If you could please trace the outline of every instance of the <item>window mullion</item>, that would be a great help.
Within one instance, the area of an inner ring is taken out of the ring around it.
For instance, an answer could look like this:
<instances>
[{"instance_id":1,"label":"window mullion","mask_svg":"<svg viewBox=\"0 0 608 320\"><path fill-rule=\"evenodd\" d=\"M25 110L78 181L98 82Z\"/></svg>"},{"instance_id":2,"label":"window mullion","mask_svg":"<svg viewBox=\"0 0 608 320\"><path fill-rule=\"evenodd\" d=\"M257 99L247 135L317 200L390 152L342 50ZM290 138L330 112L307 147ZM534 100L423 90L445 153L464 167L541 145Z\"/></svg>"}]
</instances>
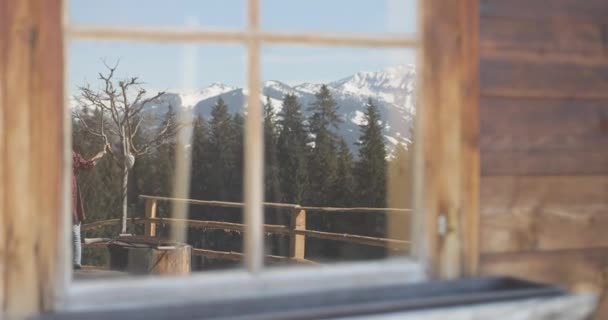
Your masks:
<instances>
[{"instance_id":1,"label":"window mullion","mask_svg":"<svg viewBox=\"0 0 608 320\"><path fill-rule=\"evenodd\" d=\"M264 175L263 158L264 147L262 123L263 116L259 97L260 91L260 46L259 39L249 36L247 40L248 50L248 85L249 89L247 113L245 121L244 150L245 163L244 168L244 220L245 228L244 241L245 265L248 271L254 273L260 272L263 267L264 245L263 220L263 179ZM257 32L259 25L259 0L249 0L249 16L248 35Z\"/></svg>"}]
</instances>

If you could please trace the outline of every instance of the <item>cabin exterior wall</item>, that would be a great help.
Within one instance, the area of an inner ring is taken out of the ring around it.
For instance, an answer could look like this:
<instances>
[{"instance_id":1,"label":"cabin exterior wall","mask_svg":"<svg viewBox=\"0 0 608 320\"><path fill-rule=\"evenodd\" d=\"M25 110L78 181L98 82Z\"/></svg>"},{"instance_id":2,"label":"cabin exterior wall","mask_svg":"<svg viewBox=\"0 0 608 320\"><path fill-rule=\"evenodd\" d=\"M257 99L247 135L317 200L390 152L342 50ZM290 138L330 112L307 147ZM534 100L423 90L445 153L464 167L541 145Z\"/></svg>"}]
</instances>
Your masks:
<instances>
[{"instance_id":1,"label":"cabin exterior wall","mask_svg":"<svg viewBox=\"0 0 608 320\"><path fill-rule=\"evenodd\" d=\"M600 0L480 0L480 151L481 165L480 202L480 271L485 274L510 274L535 280L553 282L573 288L589 288L605 293L608 286L608 123L608 1ZM608 297L603 294L599 313L608 316Z\"/></svg>"}]
</instances>

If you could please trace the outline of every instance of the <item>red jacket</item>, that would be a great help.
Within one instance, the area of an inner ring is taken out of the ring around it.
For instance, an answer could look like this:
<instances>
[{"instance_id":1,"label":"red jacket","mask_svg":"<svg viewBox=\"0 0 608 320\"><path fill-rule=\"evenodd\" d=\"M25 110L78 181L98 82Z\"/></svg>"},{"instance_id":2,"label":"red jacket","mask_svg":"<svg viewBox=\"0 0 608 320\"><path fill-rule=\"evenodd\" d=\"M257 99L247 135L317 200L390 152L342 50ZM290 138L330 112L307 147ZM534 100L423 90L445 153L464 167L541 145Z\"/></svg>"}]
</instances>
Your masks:
<instances>
[{"instance_id":1,"label":"red jacket","mask_svg":"<svg viewBox=\"0 0 608 320\"><path fill-rule=\"evenodd\" d=\"M95 161L86 160L79 154L73 151L72 153L73 161L72 189L72 203L73 223L77 224L81 222L85 219L85 214L84 207L81 195L76 177L77 172L81 169L86 169L95 166Z\"/></svg>"}]
</instances>

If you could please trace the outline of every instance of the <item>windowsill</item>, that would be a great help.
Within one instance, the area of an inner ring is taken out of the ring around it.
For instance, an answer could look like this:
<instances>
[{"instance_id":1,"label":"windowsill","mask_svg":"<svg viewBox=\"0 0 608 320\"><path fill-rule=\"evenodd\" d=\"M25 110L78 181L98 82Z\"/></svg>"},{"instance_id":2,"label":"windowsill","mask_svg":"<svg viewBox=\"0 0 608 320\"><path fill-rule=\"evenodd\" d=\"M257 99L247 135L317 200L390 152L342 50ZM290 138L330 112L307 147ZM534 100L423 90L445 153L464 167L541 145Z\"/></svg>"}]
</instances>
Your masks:
<instances>
[{"instance_id":1,"label":"windowsill","mask_svg":"<svg viewBox=\"0 0 608 320\"><path fill-rule=\"evenodd\" d=\"M306 319L314 318L375 319L462 319L483 318L502 319L506 316L521 319L556 319L583 319L591 313L597 301L593 295L570 295L558 288L507 278L481 278L450 281L433 281L429 282L409 281L400 276L404 274L392 274L394 282L378 283L378 279L370 279L363 275L371 264L354 266L363 278L349 281L334 273L337 268L331 267L306 270L292 270L276 271L256 276L242 276L235 273L216 274L220 279L210 278L207 284L197 283L180 287L181 279L175 281L162 292L159 286L148 284L153 290L140 291L139 287L108 293L113 296L82 296L90 305L79 305L73 304L62 313L47 315L42 319L103 319L114 318L147 319ZM307 280L316 282L323 278L330 284L322 288L317 284L305 285ZM83 285L75 285L74 294L92 294L85 291ZM195 292L183 290L194 286L204 286ZM110 305L107 301L121 299L123 303ZM233 281L226 282L222 277L232 274ZM125 296L136 289L140 296ZM176 295L184 299L180 303L175 299ZM304 278L294 278L295 273ZM142 302L141 295L148 299ZM99 300L105 305L100 307Z\"/></svg>"},{"instance_id":2,"label":"windowsill","mask_svg":"<svg viewBox=\"0 0 608 320\"><path fill-rule=\"evenodd\" d=\"M67 291L67 295L59 305L59 310L67 312L121 310L151 307L159 307L180 305L213 303L223 301L253 298L268 298L335 290L352 290L389 285L403 285L421 282L426 280L424 269L421 263L411 258L395 258L381 261L313 266L294 266L283 268L269 268L258 274L251 274L243 270L234 270L200 273L182 277L139 277L96 280L84 280L73 282Z\"/></svg>"}]
</instances>

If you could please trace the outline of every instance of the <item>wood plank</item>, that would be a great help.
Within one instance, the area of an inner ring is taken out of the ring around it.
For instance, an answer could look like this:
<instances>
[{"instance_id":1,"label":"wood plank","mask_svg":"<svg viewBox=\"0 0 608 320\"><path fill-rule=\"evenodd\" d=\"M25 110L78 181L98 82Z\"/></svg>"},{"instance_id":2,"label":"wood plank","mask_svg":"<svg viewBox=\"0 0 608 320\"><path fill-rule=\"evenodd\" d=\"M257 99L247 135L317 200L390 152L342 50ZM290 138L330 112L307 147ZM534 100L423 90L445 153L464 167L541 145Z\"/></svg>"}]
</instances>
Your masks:
<instances>
[{"instance_id":1,"label":"wood plank","mask_svg":"<svg viewBox=\"0 0 608 320\"><path fill-rule=\"evenodd\" d=\"M564 99L484 97L481 103L480 113L481 121L480 146L482 154L482 174L486 176L495 175L598 175L608 174L608 99Z\"/></svg>"},{"instance_id":2,"label":"wood plank","mask_svg":"<svg viewBox=\"0 0 608 320\"><path fill-rule=\"evenodd\" d=\"M606 273L608 269L608 247L582 250L565 250L550 252L520 253L506 254L482 254L481 259L481 273L485 275L508 275L545 283L551 283L563 286L578 291L605 292L607 281Z\"/></svg>"},{"instance_id":3,"label":"wood plank","mask_svg":"<svg viewBox=\"0 0 608 320\"><path fill-rule=\"evenodd\" d=\"M604 24L593 22L566 22L558 20L529 20L495 17L481 18L480 27L480 39L481 55L490 56L499 54L520 59L541 62L551 59L565 62L569 61L584 64L595 64L608 63L608 52L606 51L605 30Z\"/></svg>"},{"instance_id":4,"label":"wood plank","mask_svg":"<svg viewBox=\"0 0 608 320\"><path fill-rule=\"evenodd\" d=\"M145 202L145 218L147 219L156 218L157 206L157 200L151 199L146 199ZM145 225L145 229L144 234L149 237L155 237L156 235L156 224L151 222L146 222Z\"/></svg>"},{"instance_id":5,"label":"wood plank","mask_svg":"<svg viewBox=\"0 0 608 320\"><path fill-rule=\"evenodd\" d=\"M4 259L11 262L6 264L3 276L5 281L5 294L3 306L6 315L17 318L24 317L37 311L40 303L39 299L38 274L34 256L37 233L37 217L33 214L30 179L30 161L34 159L30 153L30 113L32 109L32 97L31 86L32 67L31 63L34 59L34 53L31 47L36 23L31 14L32 6L31 1L14 1L5 1L6 32L1 39L6 42L5 79L4 133L5 152L3 153L5 169L3 184L11 187L5 189L4 208L4 222L6 230L6 250Z\"/></svg>"},{"instance_id":6,"label":"wood plank","mask_svg":"<svg viewBox=\"0 0 608 320\"><path fill-rule=\"evenodd\" d=\"M469 276L477 275L479 262L480 246L480 152L479 142L480 132L480 103L479 62L480 52L479 43L480 35L479 0L465 1L461 8L460 16L465 22L463 41L463 59L461 60L463 71L462 87L464 92L460 117L461 133L461 165L460 170L461 180L460 187L462 206L460 213L462 252L463 257L462 266L463 270L462 275Z\"/></svg>"},{"instance_id":7,"label":"wood plank","mask_svg":"<svg viewBox=\"0 0 608 320\"><path fill-rule=\"evenodd\" d=\"M420 239L414 253L422 257L429 265L431 275L443 278L454 278L474 272L477 252L476 223L477 215L476 206L478 194L478 142L476 138L478 134L478 49L478 2L474 0L448 1L428 0L421 2L420 10L421 22L421 47L419 51L419 62L424 65L418 78L421 84L421 105L426 106L419 111L416 131L415 172L420 172L421 176L414 184L414 202L418 207L414 212L425 213L414 217L414 239ZM445 221L445 228L438 228L438 221Z\"/></svg>"},{"instance_id":8,"label":"wood plank","mask_svg":"<svg viewBox=\"0 0 608 320\"><path fill-rule=\"evenodd\" d=\"M68 231L63 229L63 191L60 187L64 179L64 122L64 86L63 31L62 24L63 8L61 0L47 0L43 1L33 1L35 5L31 13L37 21L37 28L34 32L31 46L33 50L32 73L32 83L29 89L32 96L30 111L31 156L33 160L30 164L31 184L33 188L30 199L33 205L37 228L33 254L36 267L39 305L40 311L51 311L55 307L59 286L63 278L67 276L58 263L61 252L65 251L60 235ZM33 232L30 227L28 232Z\"/></svg>"},{"instance_id":9,"label":"wood plank","mask_svg":"<svg viewBox=\"0 0 608 320\"><path fill-rule=\"evenodd\" d=\"M483 153L508 150L596 150L602 146L608 146L608 127L605 123L608 119L608 99L593 100L579 99L563 99L484 97L481 101L480 116L481 120L480 139L480 147Z\"/></svg>"},{"instance_id":10,"label":"wood plank","mask_svg":"<svg viewBox=\"0 0 608 320\"><path fill-rule=\"evenodd\" d=\"M325 213L374 213L376 212L407 215L411 213L413 209L407 208L392 208L358 207L350 207L346 208L342 207L327 207L305 206L298 204L263 202L264 207L290 209L302 209L307 211L311 211ZM244 208L244 203L240 202L232 202L208 200L191 199L167 197L143 195L140 195L139 198L147 200L152 200L176 202L185 202L189 204L219 207ZM285 211L289 215L292 211Z\"/></svg>"},{"instance_id":11,"label":"wood plank","mask_svg":"<svg viewBox=\"0 0 608 320\"><path fill-rule=\"evenodd\" d=\"M481 188L481 205L482 245L481 249L483 253L493 253L570 249L583 249L589 247L608 246L608 239L605 235L608 227L608 176L516 177L482 177Z\"/></svg>"},{"instance_id":12,"label":"wood plank","mask_svg":"<svg viewBox=\"0 0 608 320\"><path fill-rule=\"evenodd\" d=\"M608 269L608 247L582 250L565 250L550 252L502 254L485 254L481 256L480 270L483 275L508 275L545 283L552 283L566 287L575 292L591 292L600 295L600 302L594 319L604 319L608 311L608 279L607 275Z\"/></svg>"},{"instance_id":13,"label":"wood plank","mask_svg":"<svg viewBox=\"0 0 608 320\"><path fill-rule=\"evenodd\" d=\"M290 235L290 243L289 256L293 258L301 259L305 259L306 234L297 234L296 231L298 230L305 231L307 227L306 224L307 221L306 216L306 211L303 209L295 209L292 213L290 220L290 227L293 232Z\"/></svg>"},{"instance_id":14,"label":"wood plank","mask_svg":"<svg viewBox=\"0 0 608 320\"><path fill-rule=\"evenodd\" d=\"M574 63L563 63L551 62L543 63L496 58L482 57L480 64L480 83L482 96L525 97L560 98L608 98L608 64L598 65L582 65Z\"/></svg>"},{"instance_id":15,"label":"wood plank","mask_svg":"<svg viewBox=\"0 0 608 320\"><path fill-rule=\"evenodd\" d=\"M3 137L5 136L4 127L4 108L6 108L5 94L6 78L5 68L7 47L5 39L7 38L3 36L0 40L0 235L6 235L8 231L6 225L4 215L7 213L4 209L5 182L4 167L4 154L6 154L5 146ZM5 283L4 279L6 260L6 245L5 236L0 236L0 317L4 312L3 308L5 297ZM6 1L0 1L0 35L6 35L8 31L7 30Z\"/></svg>"},{"instance_id":16,"label":"wood plank","mask_svg":"<svg viewBox=\"0 0 608 320\"><path fill-rule=\"evenodd\" d=\"M58 267L60 223L63 173L63 77L62 8L61 1L5 0L0 2L2 9L2 45L3 85L2 112L3 116L2 185L11 186L3 190L3 225L6 231L3 235L3 251L0 260L7 261L2 270L3 288L2 313L10 318L22 318L54 307L59 273Z\"/></svg>"},{"instance_id":17,"label":"wood plank","mask_svg":"<svg viewBox=\"0 0 608 320\"><path fill-rule=\"evenodd\" d=\"M202 256L214 259L226 260L235 261L242 261L244 257L243 253L230 251L218 251L206 249L196 248L192 249L192 256ZM265 255L264 258L267 263L292 263L312 265L318 265L318 263L310 260L295 258L281 256L271 255Z\"/></svg>"},{"instance_id":18,"label":"wood plank","mask_svg":"<svg viewBox=\"0 0 608 320\"><path fill-rule=\"evenodd\" d=\"M600 145L596 150L553 150L549 149L543 150L507 150L499 152L483 152L481 156L481 172L482 176L503 176L508 175L531 176L564 175L603 175L608 173L608 151Z\"/></svg>"},{"instance_id":19,"label":"wood plank","mask_svg":"<svg viewBox=\"0 0 608 320\"><path fill-rule=\"evenodd\" d=\"M480 13L482 17L504 17L539 20L547 20L562 19L570 21L591 21L603 23L608 20L608 3L604 0L511 0L507 1L503 0L480 0Z\"/></svg>"}]
</instances>

